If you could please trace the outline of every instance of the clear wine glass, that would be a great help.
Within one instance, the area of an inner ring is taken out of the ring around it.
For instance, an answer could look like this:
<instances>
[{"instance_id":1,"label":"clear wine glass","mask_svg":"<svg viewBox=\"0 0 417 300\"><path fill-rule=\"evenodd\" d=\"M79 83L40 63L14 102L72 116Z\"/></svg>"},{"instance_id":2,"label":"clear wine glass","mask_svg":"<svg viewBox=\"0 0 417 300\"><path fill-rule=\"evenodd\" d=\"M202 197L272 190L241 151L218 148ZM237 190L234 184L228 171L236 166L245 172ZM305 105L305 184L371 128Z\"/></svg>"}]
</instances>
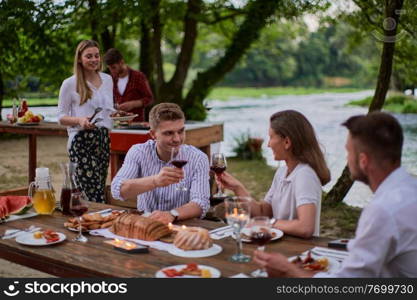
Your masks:
<instances>
[{"instance_id":1,"label":"clear wine glass","mask_svg":"<svg viewBox=\"0 0 417 300\"><path fill-rule=\"evenodd\" d=\"M271 229L272 227L270 218L266 216L256 216L251 219L248 226L250 238L253 243L258 245L258 251L264 251L266 245L272 238L272 233ZM251 274L252 277L268 277L267 271L263 268L254 271Z\"/></svg>"},{"instance_id":2,"label":"clear wine glass","mask_svg":"<svg viewBox=\"0 0 417 300\"><path fill-rule=\"evenodd\" d=\"M184 154L184 150L181 148L184 148L180 146L178 147L173 147L171 150L171 156L170 163L177 168L181 168L182 169L187 163L188 162ZM180 181L179 186L176 187L176 190L182 191L186 191L188 190L186 186L184 186Z\"/></svg>"},{"instance_id":3,"label":"clear wine glass","mask_svg":"<svg viewBox=\"0 0 417 300\"><path fill-rule=\"evenodd\" d=\"M225 155L222 153L213 153L211 157L210 169L215 173L215 176L221 176L224 171L225 171L227 167L227 163ZM223 191L221 187L222 186L218 186L218 190L216 194L213 195L213 198L223 198L227 196Z\"/></svg>"},{"instance_id":4,"label":"clear wine glass","mask_svg":"<svg viewBox=\"0 0 417 300\"><path fill-rule=\"evenodd\" d=\"M79 232L77 236L73 239L73 241L84 242L84 243L88 241L87 237L85 237L82 233L82 215L88 211L88 202L84 192L83 192L79 190L76 190L71 192L70 202L69 209L70 214L78 218L79 226Z\"/></svg>"},{"instance_id":5,"label":"clear wine glass","mask_svg":"<svg viewBox=\"0 0 417 300\"><path fill-rule=\"evenodd\" d=\"M242 254L241 229L250 221L250 204L247 197L229 197L225 199L225 213L226 219L228 224L232 226L236 238L237 248L237 253L230 257L230 260L234 262L250 262L250 256Z\"/></svg>"}]
</instances>

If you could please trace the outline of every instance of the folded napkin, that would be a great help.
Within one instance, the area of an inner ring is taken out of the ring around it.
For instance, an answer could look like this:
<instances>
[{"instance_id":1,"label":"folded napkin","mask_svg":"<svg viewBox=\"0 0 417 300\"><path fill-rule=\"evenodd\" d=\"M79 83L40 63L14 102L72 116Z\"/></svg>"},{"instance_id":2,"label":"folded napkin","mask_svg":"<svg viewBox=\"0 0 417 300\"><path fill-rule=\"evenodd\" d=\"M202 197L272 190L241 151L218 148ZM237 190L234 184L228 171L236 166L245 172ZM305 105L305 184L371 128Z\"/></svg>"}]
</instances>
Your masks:
<instances>
[{"instance_id":1,"label":"folded napkin","mask_svg":"<svg viewBox=\"0 0 417 300\"><path fill-rule=\"evenodd\" d=\"M221 227L210 231L210 237L215 240L219 240L220 239L225 238L232 235L233 233L233 228L229 225L227 226Z\"/></svg>"},{"instance_id":2,"label":"folded napkin","mask_svg":"<svg viewBox=\"0 0 417 300\"><path fill-rule=\"evenodd\" d=\"M155 249L165 251L169 251L176 247L171 244L159 241L146 241L138 239L128 238L114 234L109 229L105 228L106 229L89 230L89 234L98 236L102 236L106 238L114 239L116 238L122 240L126 240L131 241L138 244L148 246Z\"/></svg>"},{"instance_id":3,"label":"folded napkin","mask_svg":"<svg viewBox=\"0 0 417 300\"><path fill-rule=\"evenodd\" d=\"M36 227L32 225L33 226L30 226L28 230L14 229L10 229L6 230L4 234L1 238L4 239L8 239L15 238L23 234L36 232L37 231L41 230L41 228L40 227Z\"/></svg>"}]
</instances>

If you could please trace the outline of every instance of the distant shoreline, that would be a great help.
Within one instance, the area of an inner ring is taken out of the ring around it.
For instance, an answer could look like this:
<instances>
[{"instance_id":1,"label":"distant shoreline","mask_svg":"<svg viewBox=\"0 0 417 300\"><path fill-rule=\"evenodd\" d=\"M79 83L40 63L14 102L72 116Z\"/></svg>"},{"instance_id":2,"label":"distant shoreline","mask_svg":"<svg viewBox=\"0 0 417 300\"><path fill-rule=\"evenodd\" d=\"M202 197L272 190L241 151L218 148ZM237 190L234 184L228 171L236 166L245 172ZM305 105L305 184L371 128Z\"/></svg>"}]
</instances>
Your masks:
<instances>
[{"instance_id":1,"label":"distant shoreline","mask_svg":"<svg viewBox=\"0 0 417 300\"><path fill-rule=\"evenodd\" d=\"M254 87L216 87L211 92L207 98L209 100L216 100L225 101L238 98L258 98L262 99L266 97L270 97L284 95L305 95L312 94L335 93L346 93L362 91L366 89L354 88L320 88L306 87L308 88L300 87L264 87L260 88ZM48 106L57 106L59 98L55 97L45 98L47 97L40 98L35 95L28 95L20 97L27 99L29 106L33 107ZM2 108L12 108L13 103L13 99L4 99Z\"/></svg>"}]
</instances>

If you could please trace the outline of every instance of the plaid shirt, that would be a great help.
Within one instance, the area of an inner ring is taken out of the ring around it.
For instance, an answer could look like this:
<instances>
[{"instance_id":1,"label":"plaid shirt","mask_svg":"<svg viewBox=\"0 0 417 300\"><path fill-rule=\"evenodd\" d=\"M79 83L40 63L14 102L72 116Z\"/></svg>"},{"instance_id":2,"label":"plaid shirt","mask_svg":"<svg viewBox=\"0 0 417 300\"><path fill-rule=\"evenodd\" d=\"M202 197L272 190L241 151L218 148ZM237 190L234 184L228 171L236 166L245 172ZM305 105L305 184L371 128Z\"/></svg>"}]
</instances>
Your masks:
<instances>
[{"instance_id":1,"label":"plaid shirt","mask_svg":"<svg viewBox=\"0 0 417 300\"><path fill-rule=\"evenodd\" d=\"M113 89L114 101L118 104L134 100L142 100L144 105L140 108L136 108L129 111L139 115L132 121L140 122L145 120L144 109L145 107L153 102L153 95L150 87L146 77L142 72L138 71L129 68L129 79L124 92L123 95L120 95L117 84L118 78L113 77L113 83L114 81Z\"/></svg>"}]
</instances>

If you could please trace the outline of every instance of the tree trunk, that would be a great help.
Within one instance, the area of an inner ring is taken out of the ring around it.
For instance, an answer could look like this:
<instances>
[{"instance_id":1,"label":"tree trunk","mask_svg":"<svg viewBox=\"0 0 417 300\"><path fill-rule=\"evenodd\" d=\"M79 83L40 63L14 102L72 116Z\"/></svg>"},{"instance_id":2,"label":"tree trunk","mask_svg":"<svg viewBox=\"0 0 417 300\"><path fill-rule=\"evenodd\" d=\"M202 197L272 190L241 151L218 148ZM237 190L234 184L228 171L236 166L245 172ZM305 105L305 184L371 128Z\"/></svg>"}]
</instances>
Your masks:
<instances>
[{"instance_id":1,"label":"tree trunk","mask_svg":"<svg viewBox=\"0 0 417 300\"><path fill-rule=\"evenodd\" d=\"M150 28L146 21L142 20L140 25L141 29L140 50L139 56L140 62L140 69L146 76L152 89L156 98L155 91L157 90L155 86L154 73L154 58L151 40L150 32Z\"/></svg>"},{"instance_id":2,"label":"tree trunk","mask_svg":"<svg viewBox=\"0 0 417 300\"><path fill-rule=\"evenodd\" d=\"M152 10L154 11L152 18L152 27L153 31L152 40L152 47L154 55L154 62L156 71L155 86L155 91L157 91L155 98L159 100L159 91L165 83L163 67L163 57L161 48L161 44L163 24L161 23L159 11L160 9L160 0L153 0L151 3Z\"/></svg>"},{"instance_id":3,"label":"tree trunk","mask_svg":"<svg viewBox=\"0 0 417 300\"><path fill-rule=\"evenodd\" d=\"M99 36L97 31L98 25L97 19L95 15L95 13L97 10L97 1L95 0L88 0L89 7L90 21L90 25L92 33L92 40L99 42Z\"/></svg>"},{"instance_id":4,"label":"tree trunk","mask_svg":"<svg viewBox=\"0 0 417 300\"><path fill-rule=\"evenodd\" d=\"M183 98L182 94L185 82L191 63L198 32L197 31L198 22L197 17L200 14L203 2L200 0L189 0L187 3L187 10L184 19L184 37L181 45L181 49L177 59L175 71L171 79L167 84L162 86L160 90L161 100L173 102L177 103L181 105Z\"/></svg>"},{"instance_id":5,"label":"tree trunk","mask_svg":"<svg viewBox=\"0 0 417 300\"><path fill-rule=\"evenodd\" d=\"M115 44L115 38L108 28L105 28L103 32L101 32L101 42L102 52L104 53L111 48L114 48ZM115 24L114 26L116 26Z\"/></svg>"},{"instance_id":6,"label":"tree trunk","mask_svg":"<svg viewBox=\"0 0 417 300\"><path fill-rule=\"evenodd\" d=\"M379 71L377 84L374 96L369 108L369 112L377 110L381 110L384 104L387 92L389 87L392 70L393 61L394 55L396 36L398 26L400 17L400 11L403 5L403 0L387 0L385 10L385 17L394 19L396 26L393 27L392 30L388 30L384 29L384 41L382 53L381 58L381 62Z\"/></svg>"},{"instance_id":7,"label":"tree trunk","mask_svg":"<svg viewBox=\"0 0 417 300\"><path fill-rule=\"evenodd\" d=\"M369 112L381 110L384 104L387 92L389 87L392 70L395 46L395 38L400 18L400 14L398 13L401 9L403 4L403 0L387 0L385 10L385 20L391 18L395 20L396 24L392 30L384 30L383 50L382 50L380 66L377 83L374 95L368 111ZM353 183L353 182L350 178L350 172L346 166L337 182L327 194L324 200L331 203L337 203L342 202Z\"/></svg>"},{"instance_id":8,"label":"tree trunk","mask_svg":"<svg viewBox=\"0 0 417 300\"><path fill-rule=\"evenodd\" d=\"M211 68L203 72L198 74L191 87L182 106L188 118L199 120L203 120L206 116L206 111L202 103L205 98L213 87L217 83L233 68L253 42L258 38L261 30L266 25L267 19L273 15L277 8L280 1L274 0L259 0L248 3L247 16L234 37L231 44L227 49L224 56Z\"/></svg>"}]
</instances>

